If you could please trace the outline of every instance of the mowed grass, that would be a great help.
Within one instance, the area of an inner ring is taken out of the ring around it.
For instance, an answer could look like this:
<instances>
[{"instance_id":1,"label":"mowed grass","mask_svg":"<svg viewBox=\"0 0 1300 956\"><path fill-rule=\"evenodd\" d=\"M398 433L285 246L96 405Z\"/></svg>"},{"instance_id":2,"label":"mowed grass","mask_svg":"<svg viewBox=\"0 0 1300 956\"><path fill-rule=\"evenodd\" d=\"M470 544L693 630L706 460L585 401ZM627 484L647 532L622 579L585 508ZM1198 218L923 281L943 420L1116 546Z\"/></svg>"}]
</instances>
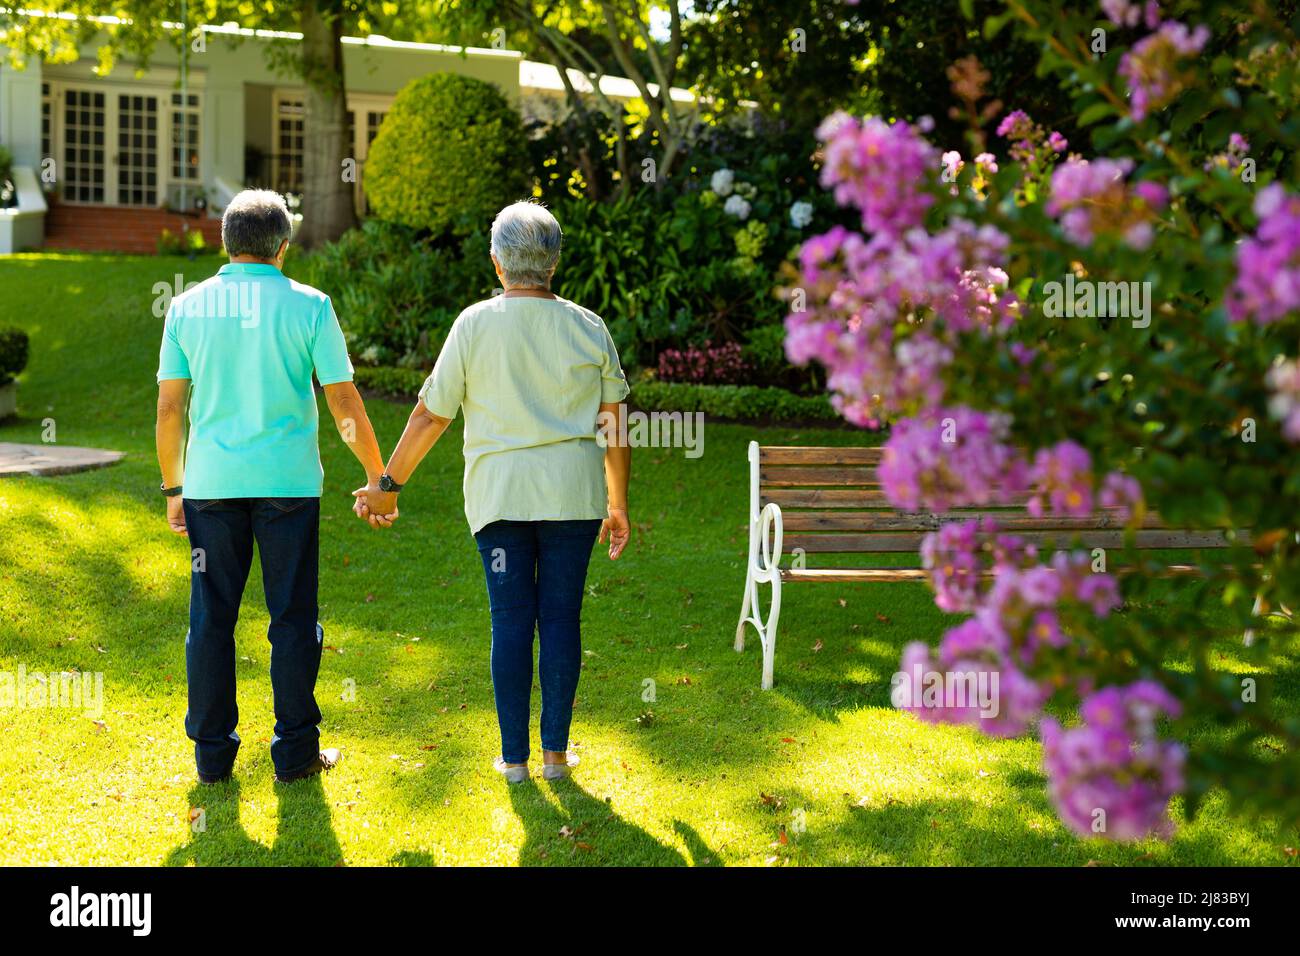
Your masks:
<instances>
[{"instance_id":1,"label":"mowed grass","mask_svg":"<svg viewBox=\"0 0 1300 956\"><path fill-rule=\"evenodd\" d=\"M634 543L620 562L593 557L584 620L584 667L572 733L583 764L574 781L508 787L489 767L499 748L488 668L489 624L481 568L463 517L459 421L426 461L402 501L403 517L391 532L374 531L352 517L348 492L362 480L359 468L329 428L325 428L321 611L327 642L318 685L325 743L343 748L345 761L323 780L274 787L268 745L273 720L260 581L254 569L237 634L241 748L233 783L203 789L194 783L191 746L183 733L189 547L165 528L153 450L154 377L160 321L151 314L154 282L203 279L220 265L214 257L197 260L48 255L0 260L0 311L32 334L32 365L21 381L21 419L0 426L0 441L40 441L45 419L53 419L59 444L116 448L129 457L110 469L51 479L0 478L0 671L103 673L105 706L98 721L72 709L0 709L0 864L331 865L499 864L606 865L920 864L924 865L1287 864L1298 834L1276 822L1228 817L1220 794L1209 801L1172 841L1123 846L1075 838L1056 821L1047 798L1036 740L994 741L964 729L928 726L888 707L889 680L907 640L936 640L947 624L922 585L787 587L773 691L761 692L757 640L740 655L731 646L741 596L747 501L746 443L856 443L865 436L849 430L767 429L709 423L702 458L686 459L680 450L640 450L633 459ZM369 408L386 453L399 435L408 406L374 400ZM1224 637L1222 666L1253 669L1238 641ZM1282 696L1296 701L1295 671L1276 675Z\"/></svg>"}]
</instances>

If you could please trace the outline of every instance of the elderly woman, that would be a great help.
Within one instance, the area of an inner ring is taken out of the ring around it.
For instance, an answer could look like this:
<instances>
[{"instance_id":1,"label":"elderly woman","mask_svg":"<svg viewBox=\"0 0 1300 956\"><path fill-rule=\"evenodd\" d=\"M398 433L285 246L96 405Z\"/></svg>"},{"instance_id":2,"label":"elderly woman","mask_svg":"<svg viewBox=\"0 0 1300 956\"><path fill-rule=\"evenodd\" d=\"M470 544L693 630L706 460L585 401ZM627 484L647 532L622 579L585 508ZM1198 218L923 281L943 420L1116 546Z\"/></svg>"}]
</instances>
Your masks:
<instances>
[{"instance_id":1,"label":"elderly woman","mask_svg":"<svg viewBox=\"0 0 1300 956\"><path fill-rule=\"evenodd\" d=\"M375 526L386 526L397 517L396 495L460 409L464 409L464 510L483 562L491 615L491 672L501 737L501 753L493 765L512 783L528 779L530 697L533 679L533 642L536 629L542 703L540 725L545 780L567 776L578 759L568 751L570 723L581 664L580 617L587 569L595 541L609 541L609 557L617 560L630 536L627 502L631 450L620 442L621 403L629 391L612 338L598 315L549 291L561 248L561 228L542 206L520 201L501 210L491 228L491 256L503 293L465 309L456 319L376 490L358 489L356 512Z\"/></svg>"}]
</instances>

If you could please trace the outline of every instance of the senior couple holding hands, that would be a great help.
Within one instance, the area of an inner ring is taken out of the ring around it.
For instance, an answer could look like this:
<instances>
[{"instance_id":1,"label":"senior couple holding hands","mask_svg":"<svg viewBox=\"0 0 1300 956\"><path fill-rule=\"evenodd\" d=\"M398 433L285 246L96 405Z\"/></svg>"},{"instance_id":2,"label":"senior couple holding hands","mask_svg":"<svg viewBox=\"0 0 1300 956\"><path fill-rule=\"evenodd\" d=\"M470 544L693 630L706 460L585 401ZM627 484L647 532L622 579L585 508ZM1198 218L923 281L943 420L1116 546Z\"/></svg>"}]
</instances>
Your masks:
<instances>
[{"instance_id":1,"label":"senior couple holding hands","mask_svg":"<svg viewBox=\"0 0 1300 956\"><path fill-rule=\"evenodd\" d=\"M187 734L194 742L199 780L211 784L231 777L238 747L234 631L256 541L268 613L275 726L270 750L278 782L315 776L341 759L338 749L321 749L315 687L324 637L317 619L321 468L314 374L345 442L366 470L367 484L355 492L354 512L376 528L398 521L398 494L460 409L464 411L465 512L483 562L491 616L490 666L502 744L493 766L511 782L527 780L534 635L538 636L544 778L565 777L578 760L568 752L569 725L581 666L580 616L588 563L597 538L616 560L629 540L627 501L631 450L618 442L621 405L629 391L614 344L600 316L549 292L562 241L555 217L539 205L518 202L500 211L491 228L491 258L504 292L465 309L457 318L386 467L354 378L343 334L328 295L281 274L292 226L284 200L274 192L249 190L236 195L224 212L221 237L230 260L214 277L173 299L165 320L158 375L157 448L170 528L189 537L193 555L186 660L188 688ZM599 441L597 422L614 423Z\"/></svg>"}]
</instances>

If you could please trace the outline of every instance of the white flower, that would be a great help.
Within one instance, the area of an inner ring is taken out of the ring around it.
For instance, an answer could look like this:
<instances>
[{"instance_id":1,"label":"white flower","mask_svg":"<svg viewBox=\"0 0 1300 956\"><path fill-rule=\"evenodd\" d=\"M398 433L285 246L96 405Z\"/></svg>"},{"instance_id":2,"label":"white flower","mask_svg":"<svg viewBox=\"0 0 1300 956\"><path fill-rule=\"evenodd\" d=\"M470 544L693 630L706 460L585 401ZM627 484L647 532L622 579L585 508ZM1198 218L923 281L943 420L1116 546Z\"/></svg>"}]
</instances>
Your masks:
<instances>
[{"instance_id":1,"label":"white flower","mask_svg":"<svg viewBox=\"0 0 1300 956\"><path fill-rule=\"evenodd\" d=\"M729 196L732 192L734 184L735 175L732 170L723 168L713 173L710 183L712 191L723 197Z\"/></svg>"},{"instance_id":2,"label":"white flower","mask_svg":"<svg viewBox=\"0 0 1300 956\"><path fill-rule=\"evenodd\" d=\"M789 216L792 226L797 229L802 229L811 223L813 216L814 207L810 202L804 201L799 201L792 204L789 211Z\"/></svg>"},{"instance_id":3,"label":"white flower","mask_svg":"<svg viewBox=\"0 0 1300 956\"><path fill-rule=\"evenodd\" d=\"M364 362L371 365L376 364L379 358L379 350L377 346L372 344L362 351L360 356Z\"/></svg>"},{"instance_id":4,"label":"white flower","mask_svg":"<svg viewBox=\"0 0 1300 956\"><path fill-rule=\"evenodd\" d=\"M739 219L744 220L748 218L751 210L751 204L741 196L737 195L730 196L724 205L724 212Z\"/></svg>"}]
</instances>

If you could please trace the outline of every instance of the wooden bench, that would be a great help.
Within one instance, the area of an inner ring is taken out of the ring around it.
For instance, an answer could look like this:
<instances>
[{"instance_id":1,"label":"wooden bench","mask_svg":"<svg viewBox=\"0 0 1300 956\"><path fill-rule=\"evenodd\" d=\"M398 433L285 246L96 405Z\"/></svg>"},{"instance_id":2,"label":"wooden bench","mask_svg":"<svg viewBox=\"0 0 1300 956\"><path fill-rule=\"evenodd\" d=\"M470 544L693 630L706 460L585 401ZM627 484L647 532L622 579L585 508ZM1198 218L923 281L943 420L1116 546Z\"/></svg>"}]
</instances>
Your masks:
<instances>
[{"instance_id":1,"label":"wooden bench","mask_svg":"<svg viewBox=\"0 0 1300 956\"><path fill-rule=\"evenodd\" d=\"M749 537L745 591L734 647L742 652L747 622L756 628L763 650L762 689L772 687L773 661L783 582L891 582L928 580L929 571L917 566L877 568L780 566L781 555L834 554L918 553L923 537L945 523L989 516L1002 532L1013 533L1038 546L1041 554L1065 547L1120 549L1126 547L1124 524L1112 510L1087 517L1031 516L1025 507L1029 496L1021 496L1008 506L982 509L958 509L942 514L897 512L887 502L876 475L882 452L880 448L850 447L761 447L753 441L749 444L750 480ZM1175 530L1164 527L1156 515L1148 514L1133 535L1136 549L1226 548L1235 545L1222 531ZM771 585L769 611L765 617L759 608L759 584ZM1166 575L1198 574L1194 565L1165 565Z\"/></svg>"}]
</instances>

